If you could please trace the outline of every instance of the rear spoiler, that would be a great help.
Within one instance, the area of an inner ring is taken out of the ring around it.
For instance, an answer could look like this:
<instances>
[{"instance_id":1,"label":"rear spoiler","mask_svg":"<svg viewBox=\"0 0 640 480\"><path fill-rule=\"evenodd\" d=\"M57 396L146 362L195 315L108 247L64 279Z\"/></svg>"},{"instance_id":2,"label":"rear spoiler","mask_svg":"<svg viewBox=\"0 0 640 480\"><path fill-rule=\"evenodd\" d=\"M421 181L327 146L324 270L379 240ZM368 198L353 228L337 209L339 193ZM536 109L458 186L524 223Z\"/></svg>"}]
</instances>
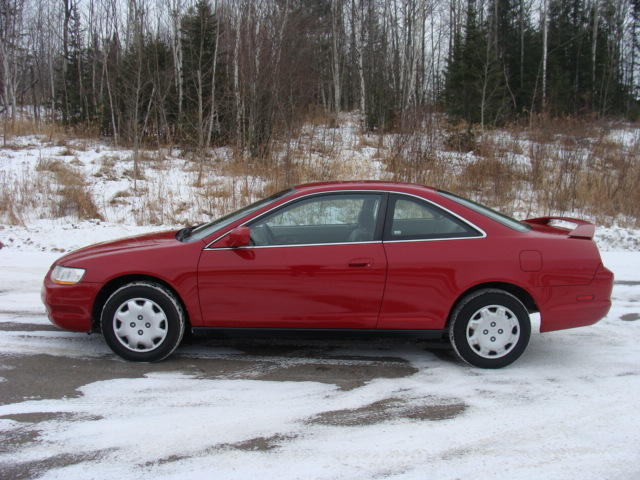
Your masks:
<instances>
[{"instance_id":1,"label":"rear spoiler","mask_svg":"<svg viewBox=\"0 0 640 480\"><path fill-rule=\"evenodd\" d=\"M549 223L553 220L559 220L576 224L577 225L574 229L569 231L568 236L574 238L579 238L592 239L595 233L595 225L586 221L568 217L550 216L548 217L541 217L523 220L524 222L535 225L549 226Z\"/></svg>"}]
</instances>

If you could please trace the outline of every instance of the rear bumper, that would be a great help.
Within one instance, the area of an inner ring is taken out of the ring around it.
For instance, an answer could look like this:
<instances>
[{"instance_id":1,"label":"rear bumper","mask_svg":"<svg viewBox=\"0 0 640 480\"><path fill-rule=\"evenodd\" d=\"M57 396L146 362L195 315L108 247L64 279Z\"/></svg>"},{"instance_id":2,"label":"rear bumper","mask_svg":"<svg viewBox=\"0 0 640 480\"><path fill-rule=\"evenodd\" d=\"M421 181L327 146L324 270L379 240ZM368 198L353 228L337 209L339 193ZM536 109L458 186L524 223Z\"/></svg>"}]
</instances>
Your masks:
<instances>
[{"instance_id":1,"label":"rear bumper","mask_svg":"<svg viewBox=\"0 0 640 480\"><path fill-rule=\"evenodd\" d=\"M611 308L611 295L614 277L612 272L600 265L590 285L546 287L539 289L538 305L541 315L541 322L540 331L545 332L591 325L605 317Z\"/></svg>"},{"instance_id":2,"label":"rear bumper","mask_svg":"<svg viewBox=\"0 0 640 480\"><path fill-rule=\"evenodd\" d=\"M74 285L59 285L52 282L47 274L41 292L42 300L46 308L48 316L51 322L63 329L67 330L83 332L90 332L92 328L92 308L94 300L100 289L101 284L81 282Z\"/></svg>"}]
</instances>

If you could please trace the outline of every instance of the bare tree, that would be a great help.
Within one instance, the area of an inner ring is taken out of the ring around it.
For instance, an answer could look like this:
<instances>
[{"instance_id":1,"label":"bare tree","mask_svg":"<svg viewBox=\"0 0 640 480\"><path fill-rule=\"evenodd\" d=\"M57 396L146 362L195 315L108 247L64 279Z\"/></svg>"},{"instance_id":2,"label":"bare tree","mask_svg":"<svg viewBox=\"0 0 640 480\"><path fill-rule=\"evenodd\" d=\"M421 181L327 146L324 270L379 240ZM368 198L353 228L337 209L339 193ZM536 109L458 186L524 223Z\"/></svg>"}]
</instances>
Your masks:
<instances>
[{"instance_id":1,"label":"bare tree","mask_svg":"<svg viewBox=\"0 0 640 480\"><path fill-rule=\"evenodd\" d=\"M542 0L541 13L542 26L543 46L542 71L542 110L546 111L547 79L548 44L548 31L549 21L548 4L549 0Z\"/></svg>"},{"instance_id":2,"label":"bare tree","mask_svg":"<svg viewBox=\"0 0 640 480\"><path fill-rule=\"evenodd\" d=\"M341 53L341 47L342 31L341 24L343 12L343 0L331 0L331 10L332 28L331 32L332 36L332 51L331 49L332 63L333 91L334 95L334 110L336 114L340 112L341 108L341 77L340 73Z\"/></svg>"}]
</instances>

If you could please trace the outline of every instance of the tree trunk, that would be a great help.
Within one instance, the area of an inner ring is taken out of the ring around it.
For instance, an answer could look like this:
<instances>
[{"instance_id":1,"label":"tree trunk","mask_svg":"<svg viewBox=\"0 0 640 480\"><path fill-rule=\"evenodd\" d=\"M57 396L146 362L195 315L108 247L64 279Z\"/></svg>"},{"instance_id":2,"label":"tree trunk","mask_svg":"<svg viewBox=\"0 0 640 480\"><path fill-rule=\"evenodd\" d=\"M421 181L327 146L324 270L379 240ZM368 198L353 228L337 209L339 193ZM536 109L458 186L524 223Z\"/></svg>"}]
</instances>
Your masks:
<instances>
[{"instance_id":1,"label":"tree trunk","mask_svg":"<svg viewBox=\"0 0 640 480\"><path fill-rule=\"evenodd\" d=\"M543 0L542 9L543 9L542 16L543 44L542 74L542 111L545 112L546 110L547 77L547 69L548 47L548 0Z\"/></svg>"},{"instance_id":2,"label":"tree trunk","mask_svg":"<svg viewBox=\"0 0 640 480\"><path fill-rule=\"evenodd\" d=\"M63 56L64 56L62 64L63 92L63 121L68 123L69 107L67 84L67 78L69 55L70 55L69 48L69 27L73 7L72 0L62 0L64 9L63 14L64 14L63 27Z\"/></svg>"},{"instance_id":3,"label":"tree trunk","mask_svg":"<svg viewBox=\"0 0 640 480\"><path fill-rule=\"evenodd\" d=\"M214 131L219 132L219 126L217 102L216 97L216 78L218 57L219 37L219 24L217 6L217 0L214 5L214 9L216 21L216 33L214 51L211 70L210 108L207 135L205 145L206 150L211 146L212 132Z\"/></svg>"},{"instance_id":4,"label":"tree trunk","mask_svg":"<svg viewBox=\"0 0 640 480\"><path fill-rule=\"evenodd\" d=\"M355 26L354 24L355 33L357 60L357 66L359 82L359 107L362 115L366 115L366 97L364 67L364 52L363 15L362 0L353 0L354 2L352 8L355 8Z\"/></svg>"},{"instance_id":5,"label":"tree trunk","mask_svg":"<svg viewBox=\"0 0 640 480\"><path fill-rule=\"evenodd\" d=\"M599 4L598 0L594 0L593 9L592 47L591 52L591 81L592 103L592 108L596 108L596 62L597 47L598 31L598 26L599 12L598 10Z\"/></svg>"},{"instance_id":6,"label":"tree trunk","mask_svg":"<svg viewBox=\"0 0 640 480\"><path fill-rule=\"evenodd\" d=\"M238 146L242 146L242 122L241 99L239 77L239 53L240 45L241 23L241 13L239 10L236 14L235 37L233 55L233 87L235 103L236 117L236 141Z\"/></svg>"},{"instance_id":7,"label":"tree trunk","mask_svg":"<svg viewBox=\"0 0 640 480\"><path fill-rule=\"evenodd\" d=\"M332 67L334 102L334 111L336 115L341 111L341 94L340 71L340 61L339 40L340 34L339 21L342 16L342 0L332 0L331 6L332 20Z\"/></svg>"}]
</instances>

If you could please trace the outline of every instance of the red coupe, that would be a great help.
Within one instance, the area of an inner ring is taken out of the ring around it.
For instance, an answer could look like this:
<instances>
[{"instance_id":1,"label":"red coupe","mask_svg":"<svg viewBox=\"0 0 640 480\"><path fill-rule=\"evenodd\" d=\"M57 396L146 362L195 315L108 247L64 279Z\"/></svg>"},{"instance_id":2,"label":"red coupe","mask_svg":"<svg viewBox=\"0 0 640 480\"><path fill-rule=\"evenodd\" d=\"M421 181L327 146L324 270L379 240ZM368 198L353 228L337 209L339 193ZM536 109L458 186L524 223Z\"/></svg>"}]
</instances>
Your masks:
<instances>
[{"instance_id":1,"label":"red coupe","mask_svg":"<svg viewBox=\"0 0 640 480\"><path fill-rule=\"evenodd\" d=\"M594 225L572 218L546 217L518 221L459 196L419 185L377 182L312 183L291 188L211 222L182 230L144 235L90 246L61 257L52 267L44 279L43 299L52 322L64 329L85 332L101 331L109 347L123 358L136 361L157 361L169 356L180 343L186 328L195 333L215 329L239 328L404 331L418 331L449 340L461 359L477 367L498 368L514 362L527 347L531 331L530 313L539 312L541 332L591 325L608 314L614 274L604 267L593 239ZM572 229L551 225L557 220L573 223Z\"/></svg>"}]
</instances>

